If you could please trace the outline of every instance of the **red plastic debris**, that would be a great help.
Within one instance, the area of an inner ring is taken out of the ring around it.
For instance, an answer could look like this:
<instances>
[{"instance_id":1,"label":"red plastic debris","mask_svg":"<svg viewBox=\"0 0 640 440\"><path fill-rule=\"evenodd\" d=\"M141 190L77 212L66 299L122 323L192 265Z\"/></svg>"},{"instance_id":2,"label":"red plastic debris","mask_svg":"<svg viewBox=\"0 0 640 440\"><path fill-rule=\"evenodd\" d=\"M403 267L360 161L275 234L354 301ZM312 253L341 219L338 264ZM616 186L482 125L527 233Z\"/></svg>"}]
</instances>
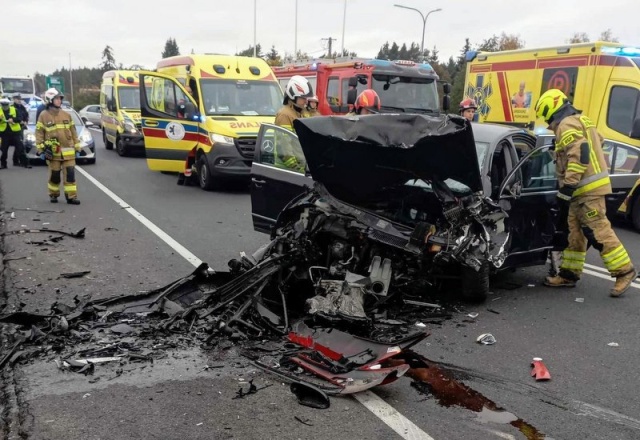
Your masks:
<instances>
[{"instance_id":1,"label":"red plastic debris","mask_svg":"<svg viewBox=\"0 0 640 440\"><path fill-rule=\"evenodd\" d=\"M547 368L542 361L542 358L533 358L532 364L533 368L531 372L531 376L535 377L536 381L549 380L552 378Z\"/></svg>"}]
</instances>

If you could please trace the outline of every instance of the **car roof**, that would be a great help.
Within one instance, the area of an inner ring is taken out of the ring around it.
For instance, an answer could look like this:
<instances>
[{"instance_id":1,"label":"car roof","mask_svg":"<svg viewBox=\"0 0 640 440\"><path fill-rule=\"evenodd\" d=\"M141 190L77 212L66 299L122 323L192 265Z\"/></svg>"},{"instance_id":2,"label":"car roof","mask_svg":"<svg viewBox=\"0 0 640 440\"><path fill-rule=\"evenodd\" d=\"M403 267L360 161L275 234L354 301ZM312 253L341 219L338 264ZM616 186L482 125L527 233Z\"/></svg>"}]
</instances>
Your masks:
<instances>
[{"instance_id":1,"label":"car roof","mask_svg":"<svg viewBox=\"0 0 640 440\"><path fill-rule=\"evenodd\" d=\"M472 125L474 138L476 141L492 143L507 136L518 133L532 135L521 128L506 125L487 123L479 123L473 122Z\"/></svg>"}]
</instances>

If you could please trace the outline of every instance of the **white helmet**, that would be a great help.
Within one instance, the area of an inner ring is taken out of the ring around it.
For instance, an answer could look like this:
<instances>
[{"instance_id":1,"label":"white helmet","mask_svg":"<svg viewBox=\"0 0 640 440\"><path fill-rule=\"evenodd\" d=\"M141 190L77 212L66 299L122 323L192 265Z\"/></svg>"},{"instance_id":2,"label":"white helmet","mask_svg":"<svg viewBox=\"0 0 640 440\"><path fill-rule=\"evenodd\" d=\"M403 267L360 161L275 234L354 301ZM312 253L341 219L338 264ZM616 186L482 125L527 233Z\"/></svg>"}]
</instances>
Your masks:
<instances>
[{"instance_id":1,"label":"white helmet","mask_svg":"<svg viewBox=\"0 0 640 440\"><path fill-rule=\"evenodd\" d=\"M4 97L0 99L0 105L10 105L11 103L10 99L5 97Z\"/></svg>"},{"instance_id":2,"label":"white helmet","mask_svg":"<svg viewBox=\"0 0 640 440\"><path fill-rule=\"evenodd\" d=\"M44 94L44 100L46 104L53 104L53 99L59 96L59 97L64 98L64 95L56 89L54 88L49 88Z\"/></svg>"},{"instance_id":3,"label":"white helmet","mask_svg":"<svg viewBox=\"0 0 640 440\"><path fill-rule=\"evenodd\" d=\"M312 87L308 80L304 77L299 75L293 75L289 80L286 87L285 92L286 97L295 102L296 98L301 97L307 98L313 96L313 92Z\"/></svg>"}]
</instances>

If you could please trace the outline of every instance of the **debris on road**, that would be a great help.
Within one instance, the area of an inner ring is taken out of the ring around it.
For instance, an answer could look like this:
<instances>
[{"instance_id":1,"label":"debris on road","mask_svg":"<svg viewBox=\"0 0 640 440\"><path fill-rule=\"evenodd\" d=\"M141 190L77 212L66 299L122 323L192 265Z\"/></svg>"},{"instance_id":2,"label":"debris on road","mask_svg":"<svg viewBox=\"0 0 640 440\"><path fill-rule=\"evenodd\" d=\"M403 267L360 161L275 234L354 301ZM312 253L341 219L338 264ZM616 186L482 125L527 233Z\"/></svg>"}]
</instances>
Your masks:
<instances>
[{"instance_id":1,"label":"debris on road","mask_svg":"<svg viewBox=\"0 0 640 440\"><path fill-rule=\"evenodd\" d=\"M542 363L542 358L534 357L531 364L533 368L531 372L531 376L534 377L536 381L549 380L552 378L547 368L543 362Z\"/></svg>"},{"instance_id":2,"label":"debris on road","mask_svg":"<svg viewBox=\"0 0 640 440\"><path fill-rule=\"evenodd\" d=\"M615 342L611 342L607 344L608 346L613 347L619 347L619 344Z\"/></svg>"},{"instance_id":3,"label":"debris on road","mask_svg":"<svg viewBox=\"0 0 640 440\"><path fill-rule=\"evenodd\" d=\"M55 233L60 234L74 238L85 238L85 232L86 228L83 228L75 232L71 232L49 229L27 228L26 227L21 229L2 232L0 236L15 235L20 235L28 233Z\"/></svg>"},{"instance_id":4,"label":"debris on road","mask_svg":"<svg viewBox=\"0 0 640 440\"><path fill-rule=\"evenodd\" d=\"M475 340L479 343L485 345L492 345L496 343L496 339L493 335L489 333L484 333L486 334L482 334Z\"/></svg>"},{"instance_id":5,"label":"debris on road","mask_svg":"<svg viewBox=\"0 0 640 440\"><path fill-rule=\"evenodd\" d=\"M576 298L575 301L576 302L580 303L584 303L584 298Z\"/></svg>"},{"instance_id":6,"label":"debris on road","mask_svg":"<svg viewBox=\"0 0 640 440\"><path fill-rule=\"evenodd\" d=\"M91 271L87 270L89 271L82 271L67 273L62 273L61 272L60 277L65 278L80 278L85 276L86 275L91 273Z\"/></svg>"}]
</instances>

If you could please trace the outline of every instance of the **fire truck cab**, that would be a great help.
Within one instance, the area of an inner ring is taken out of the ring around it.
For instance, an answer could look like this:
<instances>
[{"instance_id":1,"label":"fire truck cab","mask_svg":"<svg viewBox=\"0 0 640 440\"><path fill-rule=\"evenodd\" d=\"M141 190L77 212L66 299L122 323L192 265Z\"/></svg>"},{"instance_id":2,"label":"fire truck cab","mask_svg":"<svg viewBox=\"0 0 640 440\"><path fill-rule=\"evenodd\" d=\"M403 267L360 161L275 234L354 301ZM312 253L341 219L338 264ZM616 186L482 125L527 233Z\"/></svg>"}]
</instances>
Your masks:
<instances>
[{"instance_id":1,"label":"fire truck cab","mask_svg":"<svg viewBox=\"0 0 640 440\"><path fill-rule=\"evenodd\" d=\"M437 86L438 76L430 64L399 60L395 61L376 59L350 59L345 61L338 59L322 59L299 63L272 68L283 90L292 76L299 75L306 77L311 84L319 100L318 108L322 115L339 115L349 113L357 95L362 90L369 88L374 89L380 97L383 111L391 113L406 112L427 114L440 112L440 103ZM448 99L444 98L443 108L448 110ZM449 90L449 86L444 86L445 95Z\"/></svg>"}]
</instances>

